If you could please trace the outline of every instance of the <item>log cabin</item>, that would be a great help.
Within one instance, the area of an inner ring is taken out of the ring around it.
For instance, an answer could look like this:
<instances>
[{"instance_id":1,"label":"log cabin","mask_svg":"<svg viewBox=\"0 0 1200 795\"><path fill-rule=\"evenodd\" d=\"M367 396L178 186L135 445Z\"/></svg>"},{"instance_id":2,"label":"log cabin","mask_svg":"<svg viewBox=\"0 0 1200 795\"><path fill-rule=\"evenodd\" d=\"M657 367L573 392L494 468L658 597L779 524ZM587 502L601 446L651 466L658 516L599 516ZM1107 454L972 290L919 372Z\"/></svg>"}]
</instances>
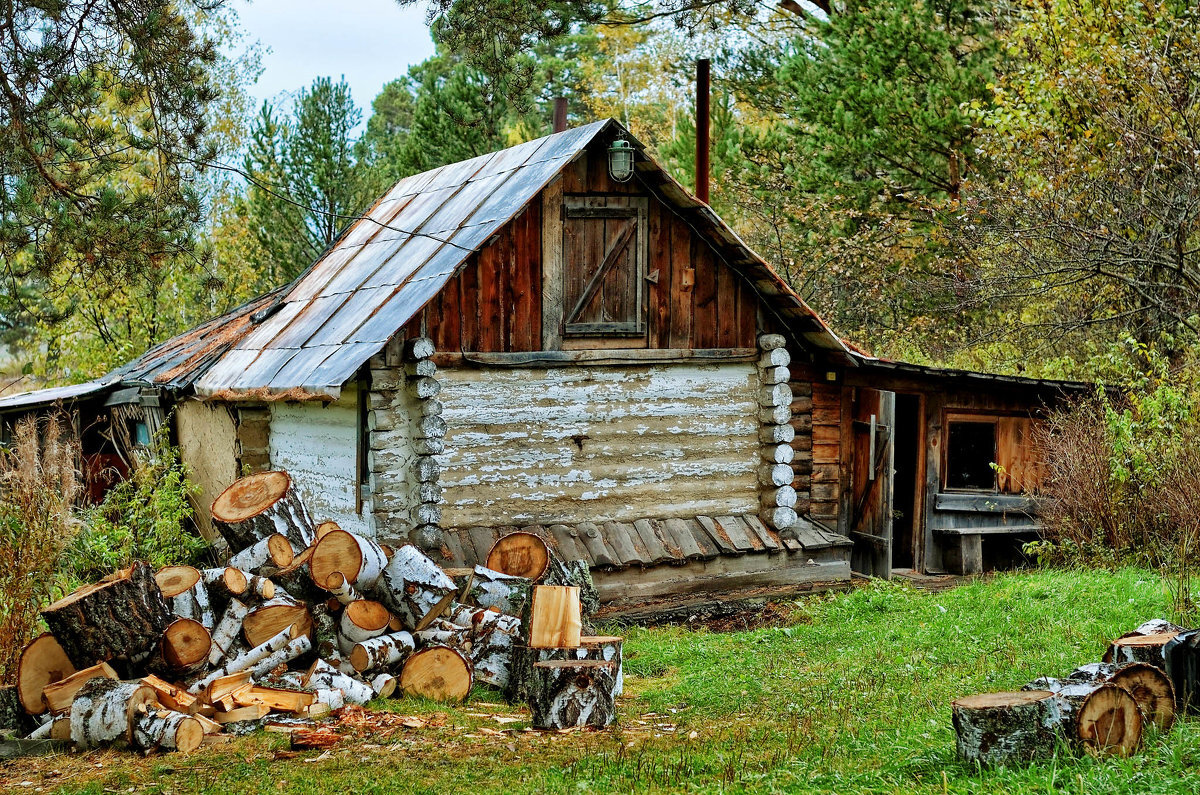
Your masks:
<instances>
[{"instance_id":1,"label":"log cabin","mask_svg":"<svg viewBox=\"0 0 1200 795\"><path fill-rule=\"evenodd\" d=\"M887 578L895 571L972 573L1011 561L1017 541L1036 537L1037 454L1029 431L1041 413L1084 385L944 370L873 359L843 342L792 289L707 206L674 181L621 125L609 119L402 179L296 280L155 348L104 378L88 384L0 399L0 415L10 418L66 399L109 428L127 424L135 443L164 418L202 492L196 519L211 536L207 505L241 473L273 469L289 472L315 516L390 542L414 542L450 566L480 564L497 537L517 528L540 534L565 557L588 560L604 602L624 606L680 595L760 592L846 583L854 571Z\"/></svg>"}]
</instances>

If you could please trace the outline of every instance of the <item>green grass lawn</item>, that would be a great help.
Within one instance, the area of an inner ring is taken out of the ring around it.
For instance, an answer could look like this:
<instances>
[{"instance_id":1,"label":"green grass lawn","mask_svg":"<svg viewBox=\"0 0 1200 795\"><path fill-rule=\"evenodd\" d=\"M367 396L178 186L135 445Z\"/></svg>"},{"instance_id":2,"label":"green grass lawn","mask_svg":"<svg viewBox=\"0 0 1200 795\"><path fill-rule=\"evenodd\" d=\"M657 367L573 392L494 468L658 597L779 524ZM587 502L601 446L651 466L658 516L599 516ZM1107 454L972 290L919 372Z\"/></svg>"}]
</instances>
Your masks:
<instances>
[{"instance_id":1,"label":"green grass lawn","mask_svg":"<svg viewBox=\"0 0 1200 795\"><path fill-rule=\"evenodd\" d=\"M261 733L187 756L165 755L146 758L112 752L22 760L0 766L0 786L27 792L283 792L640 792L649 790L694 792L979 793L1143 793L1200 791L1200 720L1184 719L1166 736L1148 735L1144 750L1129 760L1064 754L1031 768L982 770L956 761L948 702L965 693L1016 688L1039 675L1065 674L1077 664L1097 660L1109 639L1164 611L1168 599L1158 578L1142 570L1115 572L1045 572L1005 575L931 595L888 583L788 604L782 625L742 632L720 633L676 627L625 630L627 686L616 727L608 731L558 735L523 731L527 715L480 692L466 706L451 710L410 700L383 701L380 708L425 720L425 726L364 735L326 751L290 752L286 735ZM495 715L523 718L515 722L497 722Z\"/></svg>"}]
</instances>

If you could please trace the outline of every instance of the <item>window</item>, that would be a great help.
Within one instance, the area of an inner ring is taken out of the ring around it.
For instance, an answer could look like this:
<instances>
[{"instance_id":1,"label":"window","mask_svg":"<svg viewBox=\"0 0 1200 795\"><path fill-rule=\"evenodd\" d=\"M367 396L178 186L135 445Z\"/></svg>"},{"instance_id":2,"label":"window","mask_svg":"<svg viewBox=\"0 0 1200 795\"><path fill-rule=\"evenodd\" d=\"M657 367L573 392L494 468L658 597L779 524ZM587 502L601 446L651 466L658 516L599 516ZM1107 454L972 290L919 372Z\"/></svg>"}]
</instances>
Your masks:
<instances>
[{"instance_id":1,"label":"window","mask_svg":"<svg viewBox=\"0 0 1200 795\"><path fill-rule=\"evenodd\" d=\"M946 450L946 488L953 489L994 491L996 487L996 473L992 466L996 458L996 420L983 420L979 421L949 421Z\"/></svg>"},{"instance_id":2,"label":"window","mask_svg":"<svg viewBox=\"0 0 1200 795\"><path fill-rule=\"evenodd\" d=\"M648 204L646 198L625 196L601 197L569 197L565 200L563 222L564 332L568 335L642 336L646 332L644 285L647 242L647 224Z\"/></svg>"}]
</instances>

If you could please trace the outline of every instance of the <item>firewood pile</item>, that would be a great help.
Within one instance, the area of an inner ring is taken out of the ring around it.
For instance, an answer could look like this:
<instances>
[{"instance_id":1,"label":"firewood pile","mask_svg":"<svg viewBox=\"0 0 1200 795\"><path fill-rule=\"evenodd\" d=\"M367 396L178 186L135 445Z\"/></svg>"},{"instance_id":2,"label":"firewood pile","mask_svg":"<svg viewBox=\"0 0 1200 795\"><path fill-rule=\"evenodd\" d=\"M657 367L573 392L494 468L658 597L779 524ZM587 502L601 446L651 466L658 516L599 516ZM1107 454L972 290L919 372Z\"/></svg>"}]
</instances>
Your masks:
<instances>
[{"instance_id":1,"label":"firewood pile","mask_svg":"<svg viewBox=\"0 0 1200 795\"><path fill-rule=\"evenodd\" d=\"M315 524L285 472L265 472L236 481L212 503L213 523L233 552L226 566L207 569L171 565L158 571L141 562L76 591L41 610L48 631L23 649L14 686L0 689L0 728L15 728L32 738L68 740L80 749L116 745L145 750L193 750L213 734L250 732L267 721L312 722L348 706L401 694L459 703L479 684L529 704L534 728L606 727L615 717L614 701L622 689L622 638L584 635L584 621L599 605L585 561L563 561L539 536L518 532L500 538L483 567L444 570L412 544L392 548L328 522Z\"/></svg>"},{"instance_id":2,"label":"firewood pile","mask_svg":"<svg viewBox=\"0 0 1200 795\"><path fill-rule=\"evenodd\" d=\"M1152 725L1160 732L1170 731L1178 713L1200 712L1200 630L1188 630L1161 619L1153 619L1111 642L1101 661L1082 665L1061 679L1041 677L1025 685L1022 690L971 695L952 702L952 722L956 732L958 755L964 760L990 765L1022 763L1052 756L1059 747L1075 747L1091 752L1129 756L1141 748L1146 728Z\"/></svg>"}]
</instances>

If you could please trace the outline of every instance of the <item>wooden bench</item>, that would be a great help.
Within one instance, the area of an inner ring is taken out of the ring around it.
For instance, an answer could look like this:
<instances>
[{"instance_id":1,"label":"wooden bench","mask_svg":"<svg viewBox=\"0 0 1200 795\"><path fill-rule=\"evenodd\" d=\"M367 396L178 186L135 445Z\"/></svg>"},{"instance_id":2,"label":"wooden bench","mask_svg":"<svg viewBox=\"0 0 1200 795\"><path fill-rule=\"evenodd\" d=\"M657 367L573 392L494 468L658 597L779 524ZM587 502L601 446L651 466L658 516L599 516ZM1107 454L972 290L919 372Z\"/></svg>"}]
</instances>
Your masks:
<instances>
[{"instance_id":1,"label":"wooden bench","mask_svg":"<svg viewBox=\"0 0 1200 795\"><path fill-rule=\"evenodd\" d=\"M1003 536L1027 534L1032 535L1041 534L1042 526L1035 524L1015 524L980 527L955 527L934 529L935 534L946 538L943 548L943 564L954 574L967 575L983 573L982 542L983 536Z\"/></svg>"}]
</instances>

